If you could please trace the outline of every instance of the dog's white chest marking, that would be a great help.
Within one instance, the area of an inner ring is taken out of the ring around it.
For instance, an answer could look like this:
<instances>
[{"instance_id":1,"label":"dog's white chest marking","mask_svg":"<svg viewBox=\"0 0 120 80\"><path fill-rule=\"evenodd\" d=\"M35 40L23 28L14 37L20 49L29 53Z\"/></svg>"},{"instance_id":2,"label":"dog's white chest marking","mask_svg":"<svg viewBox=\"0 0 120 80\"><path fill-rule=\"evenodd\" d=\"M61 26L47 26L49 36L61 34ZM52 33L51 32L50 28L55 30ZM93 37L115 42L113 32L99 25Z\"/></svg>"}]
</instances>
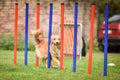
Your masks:
<instances>
[{"instance_id":1,"label":"dog's white chest marking","mask_svg":"<svg viewBox=\"0 0 120 80\"><path fill-rule=\"evenodd\" d=\"M36 53L39 58L42 58L44 56L40 53L39 49L36 48Z\"/></svg>"}]
</instances>

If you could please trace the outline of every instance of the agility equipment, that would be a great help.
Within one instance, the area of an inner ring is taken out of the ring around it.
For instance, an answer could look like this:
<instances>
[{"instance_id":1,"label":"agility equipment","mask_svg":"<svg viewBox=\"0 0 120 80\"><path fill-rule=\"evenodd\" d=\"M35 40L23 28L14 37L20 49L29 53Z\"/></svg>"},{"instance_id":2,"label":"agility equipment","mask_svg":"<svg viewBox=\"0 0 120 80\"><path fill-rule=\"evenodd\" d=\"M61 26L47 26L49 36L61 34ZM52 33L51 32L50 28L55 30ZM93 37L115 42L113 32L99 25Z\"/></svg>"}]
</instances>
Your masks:
<instances>
[{"instance_id":1,"label":"agility equipment","mask_svg":"<svg viewBox=\"0 0 120 80\"><path fill-rule=\"evenodd\" d=\"M104 41L104 71L103 75L106 76L107 76L107 59L108 49L107 51L108 47L108 18L109 10L109 6L107 2L105 5L105 28Z\"/></svg>"},{"instance_id":2,"label":"agility equipment","mask_svg":"<svg viewBox=\"0 0 120 80\"><path fill-rule=\"evenodd\" d=\"M29 20L28 22L29 14L29 3L26 3L25 16L25 33L24 48L25 48L24 53L24 65L27 65L28 63L28 59L27 61L28 57L28 24ZM60 47L61 45L60 52L60 70L63 70L63 55L64 45L63 47L64 41L64 3L61 3L61 37L60 35L61 39L61 42ZM52 21L53 9L53 5L54 4L50 3L50 7L49 20L49 27L48 32L49 30L48 37L48 68L50 68L50 56L51 58L50 53L50 41L52 33ZM77 36L77 17L79 17L75 15L78 15L78 3L75 3L75 9L74 13L75 11L74 18L75 18L74 21L74 29L75 27L74 32L74 42L75 40L74 45L74 53L73 51L74 55L73 60L73 65L76 65L76 52ZM41 4L37 3L36 10L36 29L39 29L40 25L40 5ZM15 54L14 58L14 62L15 64L17 53L16 55L17 50L15 51L15 50L17 47L17 42L18 41L14 41L14 53L15 53L14 56ZM16 19L15 22L15 29L16 27L17 25L18 27L17 20L18 22L18 18L14 18ZM39 63L37 55L36 56L36 66L38 66L38 62ZM16 36L14 35L15 36L14 39L15 40L17 39L17 31L16 29L14 33L16 34ZM15 13L15 17L17 15L18 17L18 13L19 12ZM77 66L73 66L75 70L75 68ZM17 10L18 12L18 9L14 10L16 11ZM17 5L16 9L18 7Z\"/></svg>"},{"instance_id":3,"label":"agility equipment","mask_svg":"<svg viewBox=\"0 0 120 80\"><path fill-rule=\"evenodd\" d=\"M76 48L77 42L77 27L78 15L78 3L75 3L74 8L74 44L73 57L73 72L76 72L76 59L77 47Z\"/></svg>"},{"instance_id":4,"label":"agility equipment","mask_svg":"<svg viewBox=\"0 0 120 80\"><path fill-rule=\"evenodd\" d=\"M14 65L18 64L17 63L17 37L18 25L18 3L16 3L15 6L15 18L14 22L15 20L14 25Z\"/></svg>"},{"instance_id":5,"label":"agility equipment","mask_svg":"<svg viewBox=\"0 0 120 80\"><path fill-rule=\"evenodd\" d=\"M91 23L90 28L90 42L89 49L90 47L89 52L88 65L88 74L91 74L92 70L92 53L93 41L93 37L94 33L93 35L94 31L94 15L95 9L95 5L94 2L91 6L91 21L90 25Z\"/></svg>"},{"instance_id":6,"label":"agility equipment","mask_svg":"<svg viewBox=\"0 0 120 80\"><path fill-rule=\"evenodd\" d=\"M63 54L64 50L63 52L64 48L64 3L61 3L61 25L60 29L61 27L60 39L61 37L60 41L61 39L60 43L61 41L60 46L60 70L63 70Z\"/></svg>"},{"instance_id":7,"label":"agility equipment","mask_svg":"<svg viewBox=\"0 0 120 80\"><path fill-rule=\"evenodd\" d=\"M48 36L49 34L48 39L48 67L49 69L51 64L50 63L51 58L50 51L50 45L51 41L52 29L52 19L53 9L53 5L54 4L50 3L50 7L49 20L49 25L48 32L49 30Z\"/></svg>"},{"instance_id":8,"label":"agility equipment","mask_svg":"<svg viewBox=\"0 0 120 80\"><path fill-rule=\"evenodd\" d=\"M28 16L29 12L29 5L30 4L26 3L26 11L25 24L25 40L24 47L25 45L24 58L24 65L27 65L28 61L28 20L29 14Z\"/></svg>"},{"instance_id":9,"label":"agility equipment","mask_svg":"<svg viewBox=\"0 0 120 80\"><path fill-rule=\"evenodd\" d=\"M41 4L37 3L36 10L36 29L39 29L40 25L40 5ZM36 53L36 67L38 67L39 63L39 59Z\"/></svg>"},{"instance_id":10,"label":"agility equipment","mask_svg":"<svg viewBox=\"0 0 120 80\"><path fill-rule=\"evenodd\" d=\"M95 4L92 4L91 7L91 14L90 31L90 44L89 46L90 50L89 48L88 64L88 74L91 74L92 72L92 51L94 30L94 20ZM108 49L107 51L108 43L108 17L109 11L108 13L109 8L108 10L109 6L107 2L105 5L105 27L104 44L104 71L103 75L106 76L107 76L107 57ZM76 61L77 45L77 30L78 14L78 3L75 3L74 8L74 37L73 54L73 72L76 72ZM64 3L61 3L61 17L60 34L61 39L60 50L60 70L63 70L63 55L64 45L63 47L64 43ZM28 22L29 14L28 16L29 12L29 5L30 4L26 3L25 16L25 33L24 48L25 48L24 53L24 65L27 65L28 63L28 59L27 61L28 55ZM14 26L14 56L13 54L14 58L13 63L15 66L17 63L17 34L18 28L17 30L18 26L18 3L15 3L15 13L14 17L15 15ZM53 9L53 5L54 4L50 3L50 8L49 19L48 40L48 68L50 68L50 61L51 57L50 52L50 46L52 31L52 21ZM40 25L40 5L41 4L37 3L36 8L36 29L39 29ZM38 62L39 63L37 55L36 56L36 66L38 66Z\"/></svg>"}]
</instances>

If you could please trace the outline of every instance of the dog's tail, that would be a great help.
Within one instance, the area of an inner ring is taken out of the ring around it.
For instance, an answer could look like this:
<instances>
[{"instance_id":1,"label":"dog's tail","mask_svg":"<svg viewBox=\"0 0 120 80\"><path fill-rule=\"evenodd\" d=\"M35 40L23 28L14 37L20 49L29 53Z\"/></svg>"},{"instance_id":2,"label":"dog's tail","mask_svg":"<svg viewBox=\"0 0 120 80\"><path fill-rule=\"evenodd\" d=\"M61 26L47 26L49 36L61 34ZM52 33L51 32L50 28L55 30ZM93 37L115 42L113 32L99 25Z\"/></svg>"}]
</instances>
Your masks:
<instances>
[{"instance_id":1,"label":"dog's tail","mask_svg":"<svg viewBox=\"0 0 120 80\"><path fill-rule=\"evenodd\" d=\"M43 35L43 30L41 29L36 29L38 30L33 30L30 32L34 35L35 41L36 43L40 43L40 41L39 36Z\"/></svg>"}]
</instances>

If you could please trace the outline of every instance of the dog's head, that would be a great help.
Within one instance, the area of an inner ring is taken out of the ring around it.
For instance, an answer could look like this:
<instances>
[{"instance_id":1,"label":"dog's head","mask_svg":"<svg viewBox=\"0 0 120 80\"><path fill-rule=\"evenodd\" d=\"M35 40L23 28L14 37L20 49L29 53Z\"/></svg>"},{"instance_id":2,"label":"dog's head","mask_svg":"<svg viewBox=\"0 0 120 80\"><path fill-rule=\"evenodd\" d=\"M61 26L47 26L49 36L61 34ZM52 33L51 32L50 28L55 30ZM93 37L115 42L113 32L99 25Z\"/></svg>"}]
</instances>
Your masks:
<instances>
[{"instance_id":1,"label":"dog's head","mask_svg":"<svg viewBox=\"0 0 120 80\"><path fill-rule=\"evenodd\" d=\"M51 43L55 45L60 45L60 36L58 35L52 35L51 39Z\"/></svg>"}]
</instances>

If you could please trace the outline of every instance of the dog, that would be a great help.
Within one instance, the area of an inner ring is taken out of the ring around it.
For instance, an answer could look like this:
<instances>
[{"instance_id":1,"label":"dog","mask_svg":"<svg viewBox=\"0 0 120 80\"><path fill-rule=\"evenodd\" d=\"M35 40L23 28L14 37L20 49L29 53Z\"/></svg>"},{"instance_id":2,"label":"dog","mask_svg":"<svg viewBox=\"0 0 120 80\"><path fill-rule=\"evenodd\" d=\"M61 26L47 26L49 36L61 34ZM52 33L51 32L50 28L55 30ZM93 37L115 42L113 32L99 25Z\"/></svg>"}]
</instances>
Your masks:
<instances>
[{"instance_id":1,"label":"dog","mask_svg":"<svg viewBox=\"0 0 120 80\"><path fill-rule=\"evenodd\" d=\"M36 29L38 30L33 30L31 31L34 36L35 41L36 45L35 43L36 50L35 50L37 55L41 60L42 58L42 62L47 68L47 63L46 62L48 58L48 38L44 38L42 37L43 33L43 30L41 29ZM50 64L52 60L56 62L59 67L60 65L60 54L59 56L60 52L60 39L59 35L53 35L51 36L50 51L51 57L50 62Z\"/></svg>"}]
</instances>

